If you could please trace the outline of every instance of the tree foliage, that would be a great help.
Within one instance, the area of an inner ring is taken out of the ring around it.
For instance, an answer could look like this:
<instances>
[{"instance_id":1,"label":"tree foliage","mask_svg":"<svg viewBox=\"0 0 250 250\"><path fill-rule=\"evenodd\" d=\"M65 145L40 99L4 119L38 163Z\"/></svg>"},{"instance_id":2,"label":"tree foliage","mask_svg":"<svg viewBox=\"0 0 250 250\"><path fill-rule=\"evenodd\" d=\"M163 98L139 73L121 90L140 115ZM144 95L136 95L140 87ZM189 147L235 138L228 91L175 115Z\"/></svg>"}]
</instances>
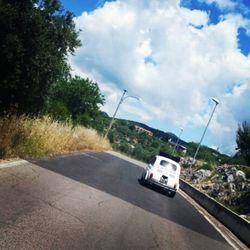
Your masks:
<instances>
[{"instance_id":1,"label":"tree foliage","mask_svg":"<svg viewBox=\"0 0 250 250\"><path fill-rule=\"evenodd\" d=\"M111 130L110 131L108 137L114 149L125 153L130 156L143 161L148 162L156 155L158 154L160 150L168 153L172 152L172 148L165 142L154 136L153 137L149 136L144 132L140 132L135 129L135 123L131 121L116 119ZM106 123L106 127L109 125ZM110 118L109 121L110 123Z\"/></svg>"},{"instance_id":2,"label":"tree foliage","mask_svg":"<svg viewBox=\"0 0 250 250\"><path fill-rule=\"evenodd\" d=\"M59 0L0 0L0 73L0 113L8 112L12 110L18 113L29 113L33 114L38 113L43 105L49 86L60 78L68 74L69 68L66 62L67 55L74 52L74 49L80 45L78 38L78 33L75 29L75 25L73 21L73 14L63 10Z\"/></svg>"},{"instance_id":3,"label":"tree foliage","mask_svg":"<svg viewBox=\"0 0 250 250\"><path fill-rule=\"evenodd\" d=\"M187 152L186 154L173 149L173 148L163 137L160 132L152 137L147 135L146 133L137 131L135 127L138 123L131 121L116 119L111 130L110 131L108 137L114 149L121 151L137 159L147 162L149 162L152 157L162 152L173 155L181 157L193 157L198 145L198 144L193 142L187 143ZM244 165L244 161L242 161L242 156L233 157L227 156L229 155L222 154L216 150L203 145L202 144L196 159L206 161L209 166L212 166L226 163L229 164L240 164ZM106 119L106 129L111 119L111 118Z\"/></svg>"},{"instance_id":4,"label":"tree foliage","mask_svg":"<svg viewBox=\"0 0 250 250\"><path fill-rule=\"evenodd\" d=\"M76 76L77 77L62 80L52 85L49 92L48 99L46 105L46 112L52 115L56 119L62 121L72 120L74 124L82 124L82 125L95 127L95 124L99 122L100 112L99 107L104 104L104 98L101 94L98 85L94 82L88 79L84 79L80 77Z\"/></svg>"},{"instance_id":5,"label":"tree foliage","mask_svg":"<svg viewBox=\"0 0 250 250\"><path fill-rule=\"evenodd\" d=\"M245 123L244 121L240 127L240 124L236 133L236 142L237 144L238 154L244 157L248 165L250 165L250 124L245 121Z\"/></svg>"}]
</instances>

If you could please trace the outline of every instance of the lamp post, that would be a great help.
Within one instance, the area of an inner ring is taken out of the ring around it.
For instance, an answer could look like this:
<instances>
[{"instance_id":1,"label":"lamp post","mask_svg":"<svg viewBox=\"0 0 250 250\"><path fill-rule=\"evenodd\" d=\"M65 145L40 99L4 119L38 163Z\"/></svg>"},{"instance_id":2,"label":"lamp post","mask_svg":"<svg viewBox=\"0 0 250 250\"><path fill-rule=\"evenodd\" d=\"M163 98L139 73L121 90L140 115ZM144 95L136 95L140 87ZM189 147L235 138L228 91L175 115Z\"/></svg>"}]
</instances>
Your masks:
<instances>
[{"instance_id":1,"label":"lamp post","mask_svg":"<svg viewBox=\"0 0 250 250\"><path fill-rule=\"evenodd\" d=\"M180 128L180 133L178 137L177 142L174 147L172 154L173 154L178 146L179 141L182 133L183 132L183 128Z\"/></svg>"},{"instance_id":2,"label":"lamp post","mask_svg":"<svg viewBox=\"0 0 250 250\"><path fill-rule=\"evenodd\" d=\"M211 120L216 108L219 103L219 102L216 98L212 98L212 99L215 103L214 109L213 110L211 114L205 129L202 136L198 146L197 148L194 156L193 159L191 166L192 166L192 163L193 165L196 159L196 157L200 148L202 141L205 135L207 129L209 125Z\"/></svg>"},{"instance_id":3,"label":"lamp post","mask_svg":"<svg viewBox=\"0 0 250 250\"><path fill-rule=\"evenodd\" d=\"M107 138L109 132L114 122L115 117L120 106L125 99L129 97L134 98L138 100L139 100L139 98L135 96L125 96L127 92L127 90L124 90L120 100L118 104L111 120L108 128L105 134L104 138Z\"/></svg>"}]
</instances>

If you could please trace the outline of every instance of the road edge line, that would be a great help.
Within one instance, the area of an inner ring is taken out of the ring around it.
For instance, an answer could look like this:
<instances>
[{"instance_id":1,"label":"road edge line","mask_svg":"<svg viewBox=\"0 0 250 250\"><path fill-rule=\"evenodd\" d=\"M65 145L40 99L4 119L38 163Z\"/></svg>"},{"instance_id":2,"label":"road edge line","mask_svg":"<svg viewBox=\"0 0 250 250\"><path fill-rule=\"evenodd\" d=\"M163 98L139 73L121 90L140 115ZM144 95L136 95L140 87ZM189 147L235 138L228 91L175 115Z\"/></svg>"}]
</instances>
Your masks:
<instances>
[{"instance_id":1,"label":"road edge line","mask_svg":"<svg viewBox=\"0 0 250 250\"><path fill-rule=\"evenodd\" d=\"M24 164L28 163L28 161L21 159L19 160L17 160L5 163L0 163L0 169L2 169L6 168L19 166Z\"/></svg>"},{"instance_id":2,"label":"road edge line","mask_svg":"<svg viewBox=\"0 0 250 250\"><path fill-rule=\"evenodd\" d=\"M242 242L225 226L214 217L204 208L198 204L195 200L182 190L181 189L177 192L192 205L193 205L198 212L212 225L233 248L237 250L248 250L248 247ZM224 230L225 232L225 233L223 232Z\"/></svg>"},{"instance_id":3,"label":"road edge line","mask_svg":"<svg viewBox=\"0 0 250 250\"><path fill-rule=\"evenodd\" d=\"M248 247L242 242L225 226L214 217L206 210L201 206L193 199L186 193L183 190L179 189L178 192L180 195L192 205L194 206L194 207L215 229L226 241L231 246L236 250L248 250ZM141 167L146 167L146 163L144 163L135 159L130 158L130 157L114 151L104 151L107 153L120 158L121 159L126 160ZM222 232L222 230L226 231L226 233Z\"/></svg>"}]
</instances>

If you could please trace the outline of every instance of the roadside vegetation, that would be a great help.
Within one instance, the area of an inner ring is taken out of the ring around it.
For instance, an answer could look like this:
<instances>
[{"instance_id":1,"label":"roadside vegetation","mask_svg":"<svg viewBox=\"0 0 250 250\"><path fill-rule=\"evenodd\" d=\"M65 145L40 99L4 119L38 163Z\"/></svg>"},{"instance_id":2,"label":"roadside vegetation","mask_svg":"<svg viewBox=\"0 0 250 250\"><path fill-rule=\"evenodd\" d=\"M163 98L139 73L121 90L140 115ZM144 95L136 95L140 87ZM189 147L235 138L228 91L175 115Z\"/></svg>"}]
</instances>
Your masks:
<instances>
[{"instance_id":1,"label":"roadside vegetation","mask_svg":"<svg viewBox=\"0 0 250 250\"><path fill-rule=\"evenodd\" d=\"M0 117L0 158L20 157L25 158L37 158L46 156L74 151L85 150L107 150L111 149L110 143L97 133L94 129L78 126L72 127L72 124L60 123L47 116L40 118L32 118L24 115L22 116L8 116Z\"/></svg>"},{"instance_id":2,"label":"roadside vegetation","mask_svg":"<svg viewBox=\"0 0 250 250\"><path fill-rule=\"evenodd\" d=\"M31 158L48 156L48 155L78 150L103 150L110 149L110 144L92 128L98 128L100 111L100 106L104 104L104 99L100 92L97 83L70 74L71 70L67 60L68 56L73 54L76 48L82 46L78 37L80 31L75 29L74 14L64 9L59 0L48 1L44 0L34 0L12 1L0 1L0 34L1 38L0 45L0 126L0 158L17 157Z\"/></svg>"},{"instance_id":3,"label":"roadside vegetation","mask_svg":"<svg viewBox=\"0 0 250 250\"><path fill-rule=\"evenodd\" d=\"M0 159L12 157L35 158L81 150L107 150L112 148L134 158L147 162L161 151L181 157L188 161L194 154L198 143L180 141L179 143L188 148L186 153L175 150L169 141L176 142L177 138L174 134L163 132L135 122L116 119L108 136L109 141L103 138L111 118L99 109L105 102L104 97L101 93L98 84L90 79L70 75L71 70L66 59L81 45L78 35L80 31L75 29L73 13L64 10L59 0L31 0L13 1L0 1L0 73ZM249 199L250 195L249 173L250 159L250 124L243 121L236 132L237 153L233 156L222 154L217 150L202 145L197 158L197 163L192 166L194 171L202 170L201 172L207 182L217 178L218 183L226 182L222 191L223 195L228 196L229 191L238 195L232 197L238 201L231 200L227 204L240 207L239 203L244 204L243 208L250 209ZM136 124L153 133L153 136L135 129ZM217 176L218 166L225 165L222 170L227 173ZM233 182L229 185L233 178L238 181L239 177L243 179L240 183L240 188ZM209 176L203 175L205 171L210 171ZM217 188L213 188L211 194Z\"/></svg>"}]
</instances>

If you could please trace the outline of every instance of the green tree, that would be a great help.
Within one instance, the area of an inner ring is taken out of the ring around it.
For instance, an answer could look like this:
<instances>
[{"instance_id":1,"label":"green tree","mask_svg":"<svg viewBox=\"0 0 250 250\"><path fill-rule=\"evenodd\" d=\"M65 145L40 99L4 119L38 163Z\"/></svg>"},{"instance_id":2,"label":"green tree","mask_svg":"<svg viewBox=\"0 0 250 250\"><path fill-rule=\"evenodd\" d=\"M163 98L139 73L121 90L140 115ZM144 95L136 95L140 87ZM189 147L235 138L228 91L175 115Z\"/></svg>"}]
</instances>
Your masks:
<instances>
[{"instance_id":1,"label":"green tree","mask_svg":"<svg viewBox=\"0 0 250 250\"><path fill-rule=\"evenodd\" d=\"M236 133L236 140L238 152L238 154L243 156L245 159L248 165L250 165L250 124L245 121L245 123L244 121L240 127L240 124Z\"/></svg>"},{"instance_id":2,"label":"green tree","mask_svg":"<svg viewBox=\"0 0 250 250\"><path fill-rule=\"evenodd\" d=\"M156 149L160 148L159 147L159 141L157 139L153 138L152 140L151 147L155 148Z\"/></svg>"},{"instance_id":3,"label":"green tree","mask_svg":"<svg viewBox=\"0 0 250 250\"><path fill-rule=\"evenodd\" d=\"M131 153L131 149L128 143L126 143L122 142L119 147L119 150L125 153L130 154Z\"/></svg>"},{"instance_id":4,"label":"green tree","mask_svg":"<svg viewBox=\"0 0 250 250\"><path fill-rule=\"evenodd\" d=\"M155 156L159 154L159 150L151 147L147 148L144 150L144 155L143 160L148 163L149 163L151 159Z\"/></svg>"},{"instance_id":5,"label":"green tree","mask_svg":"<svg viewBox=\"0 0 250 250\"><path fill-rule=\"evenodd\" d=\"M101 95L100 90L97 84L88 79L84 79L77 76L69 79L62 80L52 85L50 89L46 106L46 112L50 114L56 118L60 120L64 120L68 113L70 117L75 125L80 124L87 126L94 126L99 121L101 114L99 109L100 105L104 105L104 97ZM62 109L63 113L57 113L57 103L60 103L64 108Z\"/></svg>"},{"instance_id":6,"label":"green tree","mask_svg":"<svg viewBox=\"0 0 250 250\"><path fill-rule=\"evenodd\" d=\"M92 124L92 127L98 131L99 133L104 135L105 129L106 128L107 128L110 122L110 118L104 115L103 112L101 112L98 114L99 115L95 117L94 124ZM111 138L109 137L108 137L109 139Z\"/></svg>"},{"instance_id":7,"label":"green tree","mask_svg":"<svg viewBox=\"0 0 250 250\"><path fill-rule=\"evenodd\" d=\"M134 149L133 154L134 157L138 159L142 159L143 157L143 149L141 145L139 144L137 144Z\"/></svg>"},{"instance_id":8,"label":"green tree","mask_svg":"<svg viewBox=\"0 0 250 250\"><path fill-rule=\"evenodd\" d=\"M108 138L111 144L112 142L112 144L115 143L116 136L116 132L114 130L110 130L109 135L108 133Z\"/></svg>"},{"instance_id":9,"label":"green tree","mask_svg":"<svg viewBox=\"0 0 250 250\"><path fill-rule=\"evenodd\" d=\"M49 86L60 78L68 75L69 71L69 67L66 62L67 56L73 53L76 47L80 46L80 42L78 39L78 33L75 29L75 25L73 21L73 13L64 11L59 0L1 0L0 3L0 67L0 113L12 111L19 113L28 113L35 114L39 112L43 105Z\"/></svg>"},{"instance_id":10,"label":"green tree","mask_svg":"<svg viewBox=\"0 0 250 250\"><path fill-rule=\"evenodd\" d=\"M67 121L72 122L72 119L71 114L67 107L66 107L65 103L64 103L60 100L52 100L48 102L48 106L45 108L47 108L46 112L50 114L49 115L55 119L55 120L64 122Z\"/></svg>"},{"instance_id":11,"label":"green tree","mask_svg":"<svg viewBox=\"0 0 250 250\"><path fill-rule=\"evenodd\" d=\"M172 153L172 149L168 144L164 143L161 145L159 152L160 151L166 153L172 154L170 153Z\"/></svg>"}]
</instances>

